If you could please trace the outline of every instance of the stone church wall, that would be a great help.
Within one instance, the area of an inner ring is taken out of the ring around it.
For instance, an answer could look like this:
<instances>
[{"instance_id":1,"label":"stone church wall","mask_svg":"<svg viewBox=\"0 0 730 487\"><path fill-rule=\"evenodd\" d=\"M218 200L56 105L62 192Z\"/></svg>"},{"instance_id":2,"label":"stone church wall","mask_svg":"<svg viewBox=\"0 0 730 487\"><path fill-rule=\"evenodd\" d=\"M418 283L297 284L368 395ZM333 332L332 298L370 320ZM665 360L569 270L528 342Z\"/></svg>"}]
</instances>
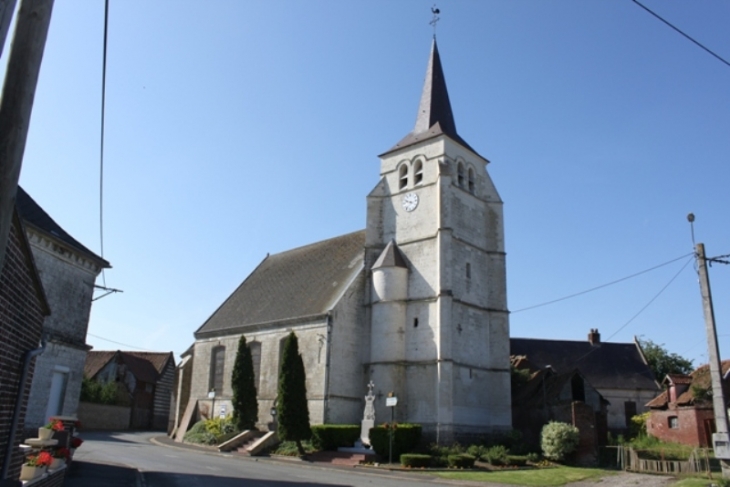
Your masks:
<instances>
[{"instance_id":1,"label":"stone church wall","mask_svg":"<svg viewBox=\"0 0 730 487\"><path fill-rule=\"evenodd\" d=\"M324 412L325 348L327 324L325 319L318 321L293 324L289 326L253 330L245 334L248 343L257 342L261 343L261 354L260 371L256 386L259 403L259 424L265 428L272 422L270 412L277 395L278 372L284 341L290 332L294 330L298 338L300 352L302 356L306 373L306 384L309 401L310 423L315 424L322 424ZM225 347L223 391L215 396L215 416L219 414L223 405L227 414L231 414L231 376L241 334L232 335L196 341L194 349L194 361L191 385L191 396L199 400L201 413L206 414L213 406L213 401L207 398L211 385L211 364L212 350L220 345Z\"/></svg>"},{"instance_id":2,"label":"stone church wall","mask_svg":"<svg viewBox=\"0 0 730 487\"><path fill-rule=\"evenodd\" d=\"M327 401L325 419L327 423L342 424L358 424L362 419L364 408L364 397L367 391L363 363L369 362L370 350L369 328L362 325L366 322L363 301L365 294L365 274L361 271L332 312L332 323L327 352L329 356Z\"/></svg>"}]
</instances>

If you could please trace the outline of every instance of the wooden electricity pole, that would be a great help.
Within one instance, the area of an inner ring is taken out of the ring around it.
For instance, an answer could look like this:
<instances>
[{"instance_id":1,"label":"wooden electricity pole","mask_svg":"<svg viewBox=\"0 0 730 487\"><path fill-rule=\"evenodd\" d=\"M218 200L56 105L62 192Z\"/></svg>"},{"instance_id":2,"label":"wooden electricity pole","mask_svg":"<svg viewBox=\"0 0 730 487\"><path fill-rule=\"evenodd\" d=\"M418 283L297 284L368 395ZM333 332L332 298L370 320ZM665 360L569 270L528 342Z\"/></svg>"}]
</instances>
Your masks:
<instances>
[{"instance_id":1,"label":"wooden electricity pole","mask_svg":"<svg viewBox=\"0 0 730 487\"><path fill-rule=\"evenodd\" d=\"M16 3L16 0L0 0L0 59L2 55L5 41L7 37Z\"/></svg>"},{"instance_id":2,"label":"wooden electricity pole","mask_svg":"<svg viewBox=\"0 0 730 487\"><path fill-rule=\"evenodd\" d=\"M16 194L38 78L52 12L54 0L23 0L17 15L16 27L0 102L0 271L3 266L10 229ZM0 0L2 8L8 9L11 2ZM13 14L9 13L4 10L0 12L3 16Z\"/></svg>"},{"instance_id":3,"label":"wooden electricity pole","mask_svg":"<svg viewBox=\"0 0 730 487\"><path fill-rule=\"evenodd\" d=\"M713 399L713 403L716 431L713 435L713 446L716 458L721 460L722 473L725 478L730 477L730 465L727 461L730 457L730 436L728 432L728 419L722 384L722 372L712 299L707 268L707 262L704 245L699 242L696 246L696 253L699 275L699 280L703 306L708 344L708 355Z\"/></svg>"}]
</instances>

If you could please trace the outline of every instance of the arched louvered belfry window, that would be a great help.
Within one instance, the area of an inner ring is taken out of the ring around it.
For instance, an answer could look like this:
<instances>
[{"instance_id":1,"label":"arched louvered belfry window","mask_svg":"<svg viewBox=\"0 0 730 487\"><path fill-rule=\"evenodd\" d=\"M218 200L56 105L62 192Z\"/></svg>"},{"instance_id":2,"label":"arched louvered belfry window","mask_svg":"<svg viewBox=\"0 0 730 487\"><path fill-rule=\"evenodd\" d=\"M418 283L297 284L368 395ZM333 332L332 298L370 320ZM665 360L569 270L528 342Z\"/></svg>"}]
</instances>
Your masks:
<instances>
[{"instance_id":1,"label":"arched louvered belfry window","mask_svg":"<svg viewBox=\"0 0 730 487\"><path fill-rule=\"evenodd\" d=\"M414 165L414 185L422 184L423 180L423 162L419 159Z\"/></svg>"},{"instance_id":2,"label":"arched louvered belfry window","mask_svg":"<svg viewBox=\"0 0 730 487\"><path fill-rule=\"evenodd\" d=\"M468 191L473 194L474 194L475 190L475 175L474 170L471 166L468 169Z\"/></svg>"},{"instance_id":3,"label":"arched louvered belfry window","mask_svg":"<svg viewBox=\"0 0 730 487\"><path fill-rule=\"evenodd\" d=\"M464 181L465 177L464 172L464 166L460 161L457 165L457 183L459 187L463 188L464 186Z\"/></svg>"},{"instance_id":4,"label":"arched louvered belfry window","mask_svg":"<svg viewBox=\"0 0 730 487\"><path fill-rule=\"evenodd\" d=\"M402 164L399 170L399 189L405 189L408 184L408 165L404 163L405 164Z\"/></svg>"}]
</instances>

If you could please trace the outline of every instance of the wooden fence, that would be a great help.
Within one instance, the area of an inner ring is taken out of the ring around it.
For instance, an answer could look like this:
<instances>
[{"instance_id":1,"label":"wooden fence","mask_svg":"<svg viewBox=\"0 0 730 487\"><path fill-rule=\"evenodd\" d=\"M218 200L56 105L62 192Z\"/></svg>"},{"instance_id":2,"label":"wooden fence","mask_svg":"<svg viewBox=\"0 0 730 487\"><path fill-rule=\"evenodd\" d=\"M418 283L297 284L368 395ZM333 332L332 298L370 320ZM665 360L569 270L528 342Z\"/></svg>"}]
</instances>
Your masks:
<instances>
[{"instance_id":1,"label":"wooden fence","mask_svg":"<svg viewBox=\"0 0 730 487\"><path fill-rule=\"evenodd\" d=\"M619 446L616 447L617 463L618 467L624 470L645 473L673 475L682 474L688 474L709 473L712 467L711 460L707 449L694 449L687 460L642 458L642 452L629 447Z\"/></svg>"}]
</instances>

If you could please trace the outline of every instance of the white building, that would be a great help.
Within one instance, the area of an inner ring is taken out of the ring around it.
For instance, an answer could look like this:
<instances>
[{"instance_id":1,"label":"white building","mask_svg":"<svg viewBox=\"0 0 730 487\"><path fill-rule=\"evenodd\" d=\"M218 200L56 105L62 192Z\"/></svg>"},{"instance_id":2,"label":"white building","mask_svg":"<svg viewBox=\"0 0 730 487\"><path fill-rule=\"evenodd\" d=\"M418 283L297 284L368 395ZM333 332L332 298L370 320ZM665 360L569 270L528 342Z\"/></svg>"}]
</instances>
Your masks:
<instances>
[{"instance_id":1,"label":"white building","mask_svg":"<svg viewBox=\"0 0 730 487\"><path fill-rule=\"evenodd\" d=\"M367 229L266 257L196 332L190 407L208 415L213 402L206 398L211 388L216 390L215 408L230 408L230 378L239 338L243 333L252 347L260 408L260 424L270 423L269 409L275 402L279 362L284 338L293 330L298 336L307 376L311 423L359 423L362 414L367 381L375 382L376 418L390 418L383 397L392 390L399 399L395 414L398 421L422 424L426 435L443 443L461 437L511 429L509 342L502 202L486 169L488 161L457 135L437 47L434 39L414 130L381 156L380 179L367 198Z\"/></svg>"}]
</instances>

